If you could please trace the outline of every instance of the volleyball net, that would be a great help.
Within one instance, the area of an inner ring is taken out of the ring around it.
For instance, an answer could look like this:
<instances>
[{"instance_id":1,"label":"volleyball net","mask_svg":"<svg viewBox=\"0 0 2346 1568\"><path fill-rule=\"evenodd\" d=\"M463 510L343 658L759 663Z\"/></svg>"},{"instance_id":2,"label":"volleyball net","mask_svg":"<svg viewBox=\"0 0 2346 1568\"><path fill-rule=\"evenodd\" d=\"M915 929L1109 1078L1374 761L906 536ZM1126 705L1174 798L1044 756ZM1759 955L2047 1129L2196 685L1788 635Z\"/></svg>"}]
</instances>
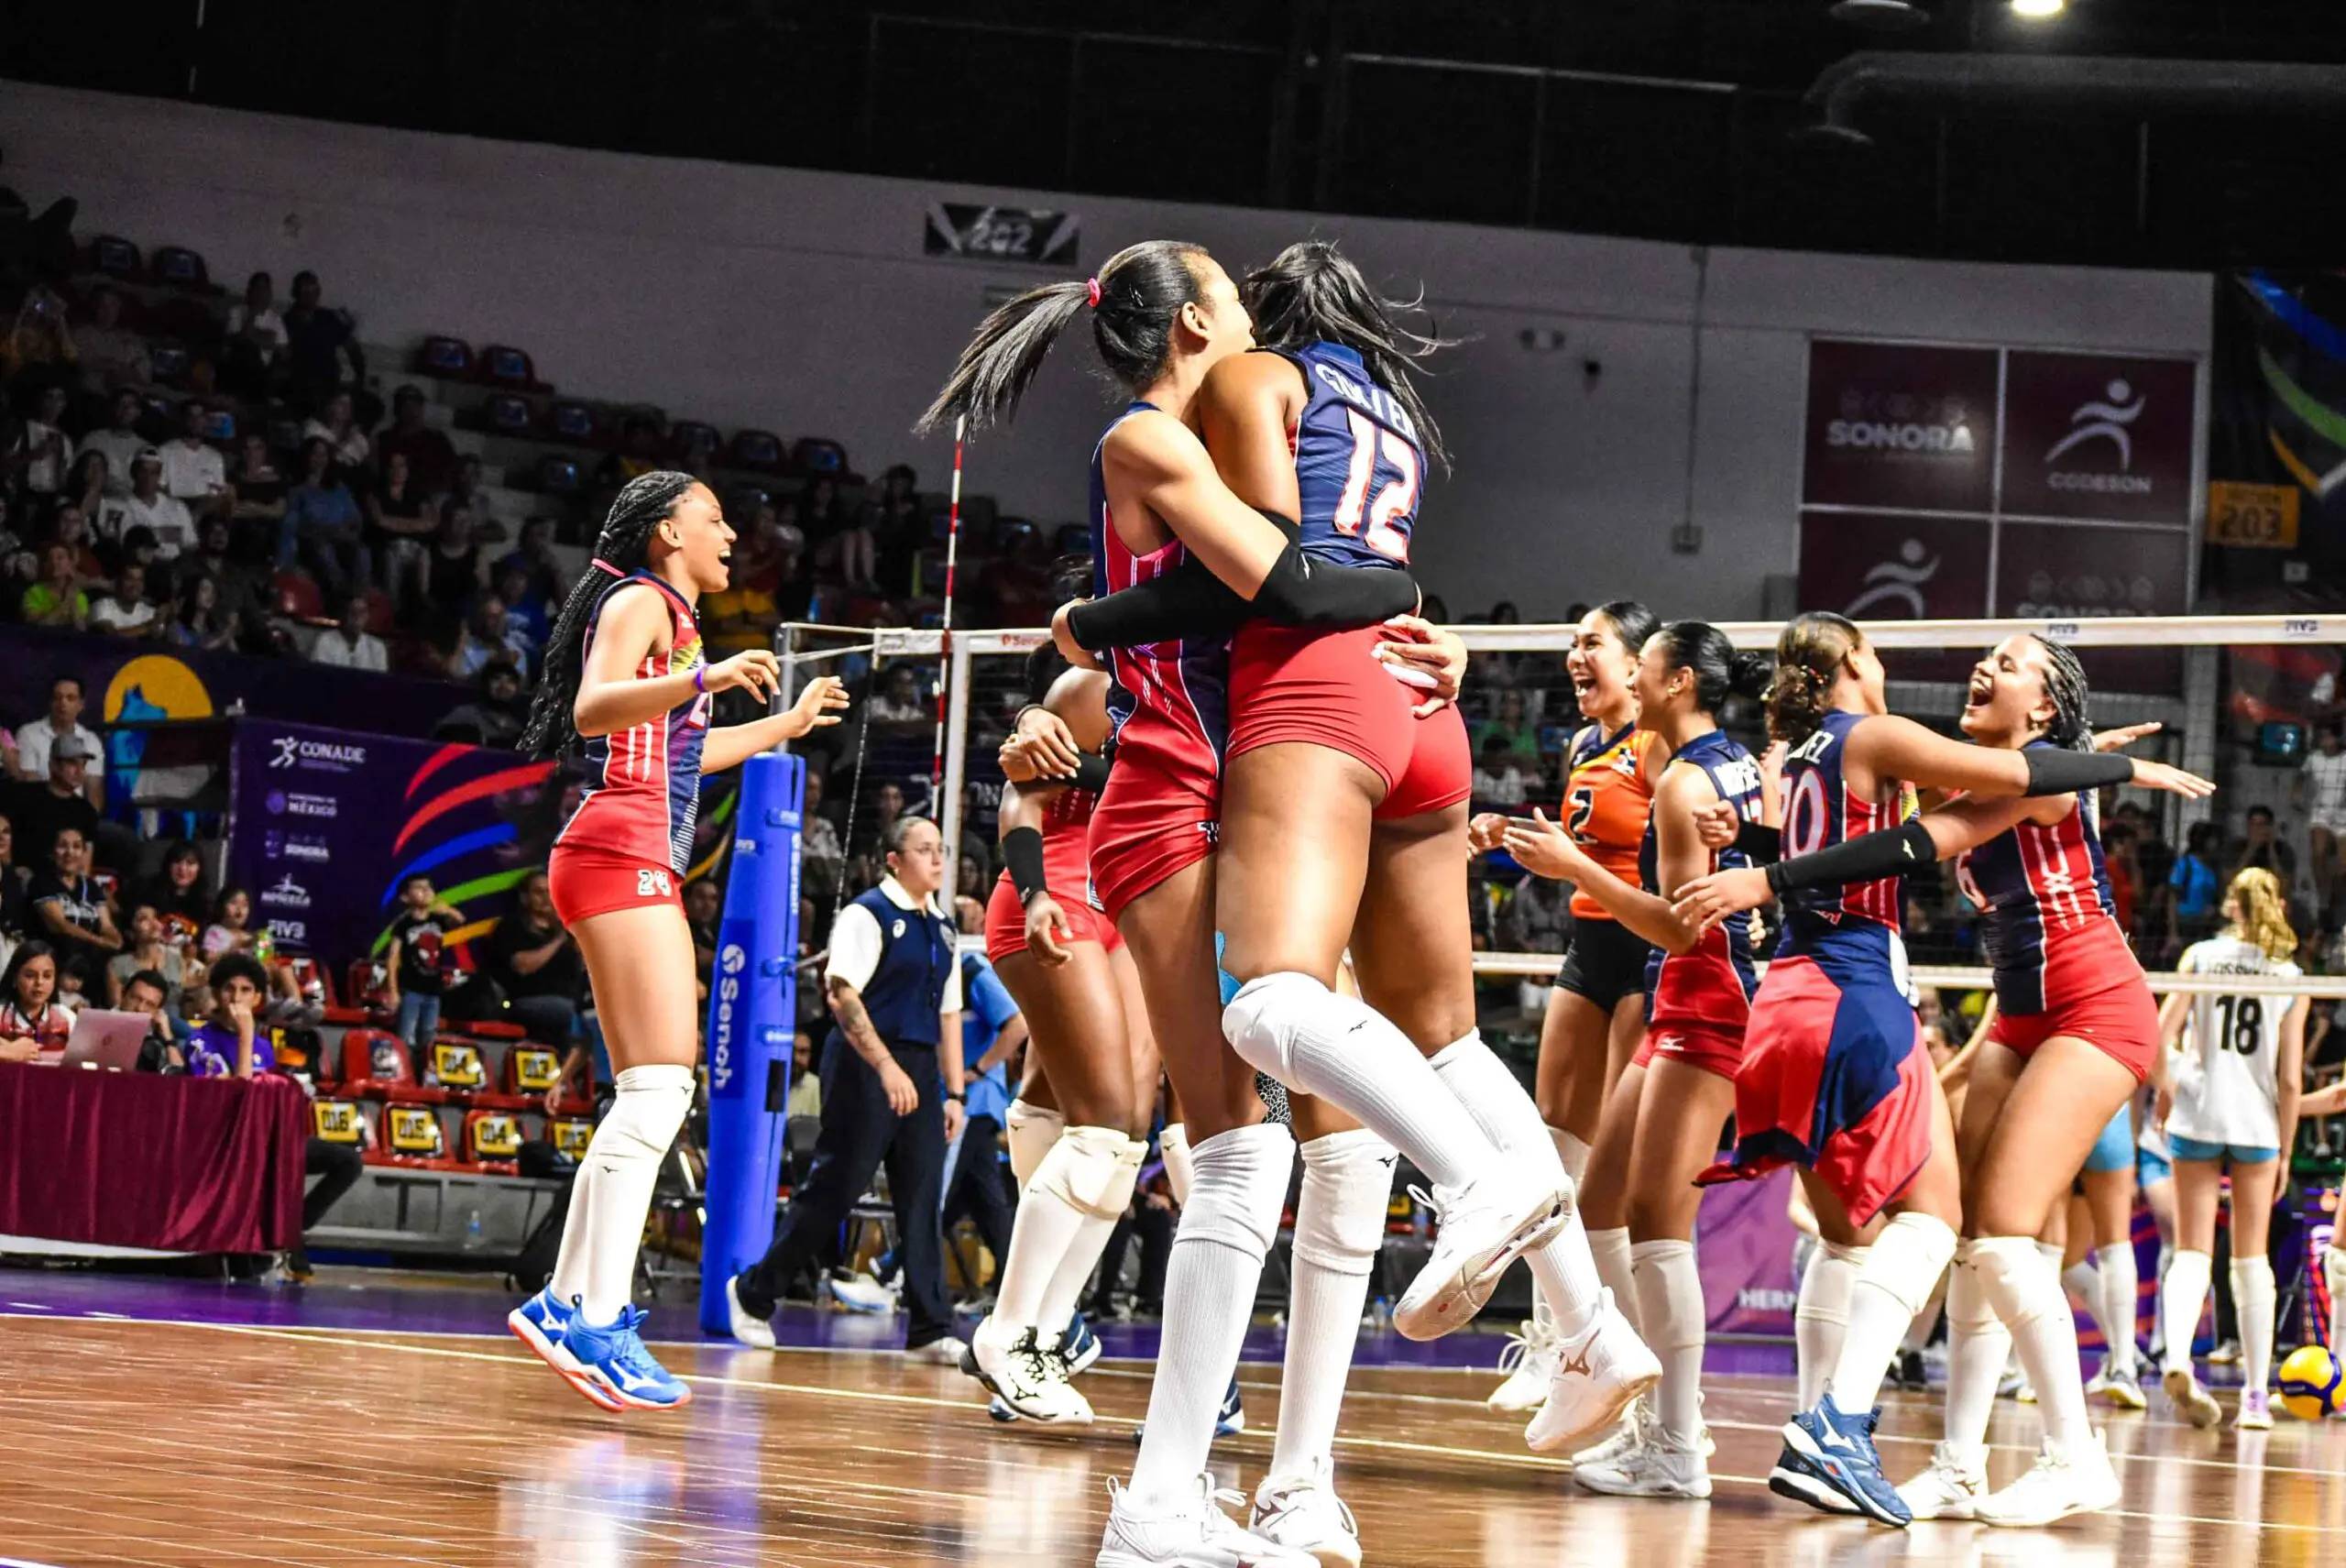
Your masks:
<instances>
[{"instance_id":1,"label":"volleyball net","mask_svg":"<svg viewBox=\"0 0 2346 1568\"><path fill-rule=\"evenodd\" d=\"M1868 622L1865 633L1885 660L1891 709L1953 733L1972 663L2011 633L2032 632L2076 648L2090 679L2096 727L2157 721L2163 729L2129 750L2216 779L2220 793L2208 803L2133 788L2120 790L2104 827L2137 947L2158 991L2346 997L2346 944L2333 927L2346 896L2310 876L2303 814L2292 805L2303 754L2321 717L2336 714L2346 664L2346 617L2208 616ZM857 702L842 724L793 748L809 758L843 854L838 872L810 863L806 891L819 920L880 873L875 830L898 813L934 817L943 828L949 890L982 904L1000 868L994 817L1003 779L996 754L1026 700L1026 656L1048 638L1042 630L952 631L790 624L777 630L786 700L804 680L826 673L849 682ZM1573 625L1454 626L1474 657L1459 701L1476 747L1475 809L1526 813L1561 799L1562 755L1582 721L1564 667ZM2208 933L2204 908L2167 919L2170 900L2195 893L2168 885L2199 824L2218 826L2217 880L2230 878L2253 806L2268 808L2280 850L2255 851L2283 863L2301 935L2321 934L2315 958L2330 973L2294 978L2176 975L2170 968L2177 942ZM1536 1014L1562 950L1562 902L1552 887L1528 889L1523 870L1497 853L1469 862L1480 981L1501 1014L1505 989L1522 981L1521 1012ZM1987 990L1977 921L1946 864L1910 878L1907 941L1916 984L1958 996ZM1757 751L1765 744L1760 706L1737 700L1720 717L1723 728ZM1739 649L1772 650L1777 622L1719 623Z\"/></svg>"}]
</instances>

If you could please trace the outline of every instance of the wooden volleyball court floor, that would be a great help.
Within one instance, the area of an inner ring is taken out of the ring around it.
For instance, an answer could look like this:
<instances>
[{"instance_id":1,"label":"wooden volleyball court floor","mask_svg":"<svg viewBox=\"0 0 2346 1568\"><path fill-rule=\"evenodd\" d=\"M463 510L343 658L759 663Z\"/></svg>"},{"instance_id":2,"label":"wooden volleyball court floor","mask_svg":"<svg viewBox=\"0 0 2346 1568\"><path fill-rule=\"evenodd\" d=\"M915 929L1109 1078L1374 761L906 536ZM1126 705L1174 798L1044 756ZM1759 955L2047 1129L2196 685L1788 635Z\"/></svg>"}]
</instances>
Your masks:
<instances>
[{"instance_id":1,"label":"wooden volleyball court floor","mask_svg":"<svg viewBox=\"0 0 2346 1568\"><path fill-rule=\"evenodd\" d=\"M0 1270L0 1431L8 1475L0 1492L0 1561L47 1565L584 1565L784 1564L815 1568L1091 1564L1107 1505L1105 1481L1127 1474L1149 1374L1127 1332L1083 1383L1102 1419L1081 1430L995 1425L963 1376L868 1348L891 1324L787 1311L790 1349L766 1354L694 1337L685 1303L657 1310L653 1338L667 1364L694 1381L695 1403L676 1414L612 1417L589 1406L499 1329L506 1299L488 1288L404 1289L358 1273L297 1291L56 1271ZM1369 1564L1529 1568L1886 1568L1892 1564L2025 1564L2045 1568L2334 1568L2346 1563L2346 1422L2281 1421L2270 1434L2192 1431L2165 1407L2107 1422L2126 1493L2119 1511L2039 1532L1924 1524L1902 1533L1813 1514L1765 1491L1790 1386L1782 1372L1717 1371L1708 1395L1716 1495L1706 1504L1601 1498L1578 1492L1562 1465L1525 1453L1517 1419L1484 1410L1496 1337L1477 1335L1437 1365L1389 1336L1365 1341L1338 1442L1342 1492L1357 1515ZM1255 1333L1242 1372L1251 1430L1215 1445L1212 1467L1224 1486L1259 1480L1277 1416L1276 1337ZM1934 1399L1891 1395L1880 1445L1894 1475L1925 1464L1938 1417ZM1999 1404L1992 1469L2000 1483L2029 1463L2038 1422L2031 1408ZM1715 1368L1785 1355L1719 1345Z\"/></svg>"}]
</instances>

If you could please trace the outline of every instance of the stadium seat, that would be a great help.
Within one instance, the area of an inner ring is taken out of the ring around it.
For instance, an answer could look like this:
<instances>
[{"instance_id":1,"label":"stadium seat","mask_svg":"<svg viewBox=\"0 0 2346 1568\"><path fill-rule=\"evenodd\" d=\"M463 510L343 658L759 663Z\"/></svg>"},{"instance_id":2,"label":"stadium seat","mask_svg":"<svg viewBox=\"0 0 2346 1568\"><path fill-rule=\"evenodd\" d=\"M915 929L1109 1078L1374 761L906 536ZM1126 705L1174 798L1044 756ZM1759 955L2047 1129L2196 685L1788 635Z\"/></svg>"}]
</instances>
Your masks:
<instances>
[{"instance_id":1,"label":"stadium seat","mask_svg":"<svg viewBox=\"0 0 2346 1568\"><path fill-rule=\"evenodd\" d=\"M382 1010L387 978L380 962L361 958L348 965L340 1007L329 1007L328 1016L349 1024L363 1024Z\"/></svg>"},{"instance_id":2,"label":"stadium seat","mask_svg":"<svg viewBox=\"0 0 2346 1568\"><path fill-rule=\"evenodd\" d=\"M462 1159L493 1174L519 1174L518 1157L524 1140L521 1118L510 1110L474 1109L466 1112L463 1120L460 1146Z\"/></svg>"},{"instance_id":3,"label":"stadium seat","mask_svg":"<svg viewBox=\"0 0 2346 1568\"><path fill-rule=\"evenodd\" d=\"M450 336L435 335L427 338L417 352L415 369L422 374L437 378L469 380L474 378L475 356L469 345L463 341Z\"/></svg>"},{"instance_id":4,"label":"stadium seat","mask_svg":"<svg viewBox=\"0 0 2346 1568\"><path fill-rule=\"evenodd\" d=\"M447 1097L443 1090L418 1082L408 1046L395 1035L378 1029L362 1027L350 1029L344 1037L342 1058L342 1091L346 1095L394 1103L430 1105L444 1103Z\"/></svg>"},{"instance_id":5,"label":"stadium seat","mask_svg":"<svg viewBox=\"0 0 2346 1568\"><path fill-rule=\"evenodd\" d=\"M497 393L487 399L482 407L482 417L486 428L493 433L525 437L532 434L536 418L533 405L526 399L515 393Z\"/></svg>"},{"instance_id":6,"label":"stadium seat","mask_svg":"<svg viewBox=\"0 0 2346 1568\"><path fill-rule=\"evenodd\" d=\"M126 281L138 280L144 270L141 255L137 245L119 236L103 235L93 238L88 246L84 258L90 269L108 277Z\"/></svg>"},{"instance_id":7,"label":"stadium seat","mask_svg":"<svg viewBox=\"0 0 2346 1568\"><path fill-rule=\"evenodd\" d=\"M423 1079L426 1084L438 1089L450 1100L469 1102L476 1091L487 1087L489 1080L486 1063L479 1046L470 1041L442 1036L434 1039L429 1048Z\"/></svg>"},{"instance_id":8,"label":"stadium seat","mask_svg":"<svg viewBox=\"0 0 2346 1568\"><path fill-rule=\"evenodd\" d=\"M236 415L233 408L216 403L208 407L203 438L209 442L220 444L233 444L236 441L239 428Z\"/></svg>"},{"instance_id":9,"label":"stadium seat","mask_svg":"<svg viewBox=\"0 0 2346 1568\"><path fill-rule=\"evenodd\" d=\"M461 1163L450 1158L447 1137L437 1113L428 1104L387 1103L380 1115L378 1149L389 1157L387 1163L429 1168L455 1168Z\"/></svg>"},{"instance_id":10,"label":"stadium seat","mask_svg":"<svg viewBox=\"0 0 2346 1568\"><path fill-rule=\"evenodd\" d=\"M365 1148L368 1144L370 1131L359 1102L350 1100L322 1098L312 1101L313 1135L326 1142Z\"/></svg>"},{"instance_id":11,"label":"stadium seat","mask_svg":"<svg viewBox=\"0 0 2346 1568\"><path fill-rule=\"evenodd\" d=\"M481 349L477 363L476 378L484 383L524 391L545 392L553 389L537 378L531 356L525 351L510 345L490 344Z\"/></svg>"},{"instance_id":12,"label":"stadium seat","mask_svg":"<svg viewBox=\"0 0 2346 1568\"><path fill-rule=\"evenodd\" d=\"M271 586L280 614L292 619L313 621L326 620L323 596L318 585L306 575L294 568L286 568L272 574Z\"/></svg>"},{"instance_id":13,"label":"stadium seat","mask_svg":"<svg viewBox=\"0 0 2346 1568\"><path fill-rule=\"evenodd\" d=\"M670 426L666 442L666 450L673 460L685 461L696 458L707 460L714 459L723 444L723 438L715 426L700 421L678 421Z\"/></svg>"},{"instance_id":14,"label":"stadium seat","mask_svg":"<svg viewBox=\"0 0 2346 1568\"><path fill-rule=\"evenodd\" d=\"M387 636L397 630L398 605L391 596L378 588L369 588L367 595L367 630L378 636Z\"/></svg>"},{"instance_id":15,"label":"stadium seat","mask_svg":"<svg viewBox=\"0 0 2346 1568\"><path fill-rule=\"evenodd\" d=\"M158 283L188 293L216 295L223 291L209 280L207 265L200 254L186 247L166 246L155 249L148 260L148 275Z\"/></svg>"},{"instance_id":16,"label":"stadium seat","mask_svg":"<svg viewBox=\"0 0 2346 1568\"><path fill-rule=\"evenodd\" d=\"M558 1116L546 1121L543 1135L544 1140L554 1146L556 1151L575 1160L583 1158L593 1135L594 1126L592 1120L583 1116Z\"/></svg>"},{"instance_id":17,"label":"stadium seat","mask_svg":"<svg viewBox=\"0 0 2346 1568\"><path fill-rule=\"evenodd\" d=\"M586 484L585 475L576 460L550 454L542 457L535 470L536 488L546 492L559 494L572 494L582 490Z\"/></svg>"},{"instance_id":18,"label":"stadium seat","mask_svg":"<svg viewBox=\"0 0 2346 1568\"><path fill-rule=\"evenodd\" d=\"M744 429L735 433L725 451L725 466L761 473L784 474L790 472L787 451L782 439L769 431Z\"/></svg>"},{"instance_id":19,"label":"stadium seat","mask_svg":"<svg viewBox=\"0 0 2346 1568\"><path fill-rule=\"evenodd\" d=\"M582 447L599 447L606 444L605 423L592 406L576 400L557 400L547 407L543 429L547 439Z\"/></svg>"},{"instance_id":20,"label":"stadium seat","mask_svg":"<svg viewBox=\"0 0 2346 1568\"><path fill-rule=\"evenodd\" d=\"M160 384L176 388L184 386L192 365L192 356L185 347L173 344L150 343L148 346L149 367L155 380Z\"/></svg>"},{"instance_id":21,"label":"stadium seat","mask_svg":"<svg viewBox=\"0 0 2346 1568\"><path fill-rule=\"evenodd\" d=\"M797 441L791 450L791 461L794 467L804 473L831 475L845 483L855 483L855 477L850 472L845 449L841 444L826 438L806 437Z\"/></svg>"}]
</instances>

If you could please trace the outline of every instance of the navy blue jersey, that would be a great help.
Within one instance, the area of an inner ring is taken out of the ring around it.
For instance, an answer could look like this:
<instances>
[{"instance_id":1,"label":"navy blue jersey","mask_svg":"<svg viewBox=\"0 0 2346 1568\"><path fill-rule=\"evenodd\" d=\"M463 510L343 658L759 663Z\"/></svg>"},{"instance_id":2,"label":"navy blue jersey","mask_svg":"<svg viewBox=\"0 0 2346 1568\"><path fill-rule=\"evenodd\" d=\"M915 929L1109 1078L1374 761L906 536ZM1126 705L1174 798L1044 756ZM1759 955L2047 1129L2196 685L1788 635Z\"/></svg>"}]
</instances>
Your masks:
<instances>
[{"instance_id":1,"label":"navy blue jersey","mask_svg":"<svg viewBox=\"0 0 2346 1568\"><path fill-rule=\"evenodd\" d=\"M1868 833L1897 828L1914 814L1915 801L1902 782L1881 780L1878 797L1861 800L1850 791L1844 775L1842 748L1848 735L1868 716L1835 708L1825 713L1818 729L1789 752L1784 773L1785 806L1781 839L1783 858L1812 853ZM1803 952L1830 934L1874 925L1892 933L1901 930L1902 876L1838 887L1807 888L1786 894L1781 901L1785 911L1787 952Z\"/></svg>"},{"instance_id":2,"label":"navy blue jersey","mask_svg":"<svg viewBox=\"0 0 2346 1568\"><path fill-rule=\"evenodd\" d=\"M1650 1022L1655 1026L1676 1023L1739 1028L1748 1019L1749 1003L1759 984L1753 955L1761 920L1758 911L1726 920L1705 934L1691 952L1674 957L1657 948L1649 964ZM1761 806L1761 780L1758 762L1743 746L1716 729L1693 740L1674 753L1672 763L1687 762L1703 768L1719 799L1733 805L1746 821L1759 821ZM1648 892L1667 894L1658 884L1658 836L1650 817L1639 852L1640 883ZM1712 852L1712 870L1742 869L1753 863L1744 851L1732 846Z\"/></svg>"},{"instance_id":3,"label":"navy blue jersey","mask_svg":"<svg viewBox=\"0 0 2346 1568\"><path fill-rule=\"evenodd\" d=\"M1356 566L1405 565L1427 465L1412 421L1395 398L1370 378L1357 352L1333 344L1317 343L1279 353L1299 367L1310 397L1290 434L1301 506L1299 543L1308 554L1332 563Z\"/></svg>"},{"instance_id":4,"label":"navy blue jersey","mask_svg":"<svg viewBox=\"0 0 2346 1568\"><path fill-rule=\"evenodd\" d=\"M2092 792L2080 792L2071 811L2050 826L2025 821L1955 858L1958 884L1968 900L1987 912L1986 948L2000 1008L2014 1015L2041 1015L2065 1003L2135 981L2141 973L2115 918L2116 907L2099 837L2097 799Z\"/></svg>"}]
</instances>

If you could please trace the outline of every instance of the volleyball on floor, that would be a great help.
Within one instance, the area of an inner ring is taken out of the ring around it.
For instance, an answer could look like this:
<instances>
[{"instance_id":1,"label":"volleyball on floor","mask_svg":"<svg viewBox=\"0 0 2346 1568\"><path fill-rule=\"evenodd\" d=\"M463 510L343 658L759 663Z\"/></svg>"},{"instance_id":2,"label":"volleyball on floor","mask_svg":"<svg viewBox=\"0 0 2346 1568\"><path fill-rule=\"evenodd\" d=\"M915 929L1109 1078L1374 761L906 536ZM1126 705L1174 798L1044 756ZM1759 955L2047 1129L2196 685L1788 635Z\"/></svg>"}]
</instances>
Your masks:
<instances>
[{"instance_id":1,"label":"volleyball on floor","mask_svg":"<svg viewBox=\"0 0 2346 1568\"><path fill-rule=\"evenodd\" d=\"M2340 1411L2341 1398L2341 1367L2329 1350L2319 1345L2306 1345L2286 1358L2279 1370L2280 1403L2291 1414L2304 1420L2318 1420Z\"/></svg>"}]
</instances>

